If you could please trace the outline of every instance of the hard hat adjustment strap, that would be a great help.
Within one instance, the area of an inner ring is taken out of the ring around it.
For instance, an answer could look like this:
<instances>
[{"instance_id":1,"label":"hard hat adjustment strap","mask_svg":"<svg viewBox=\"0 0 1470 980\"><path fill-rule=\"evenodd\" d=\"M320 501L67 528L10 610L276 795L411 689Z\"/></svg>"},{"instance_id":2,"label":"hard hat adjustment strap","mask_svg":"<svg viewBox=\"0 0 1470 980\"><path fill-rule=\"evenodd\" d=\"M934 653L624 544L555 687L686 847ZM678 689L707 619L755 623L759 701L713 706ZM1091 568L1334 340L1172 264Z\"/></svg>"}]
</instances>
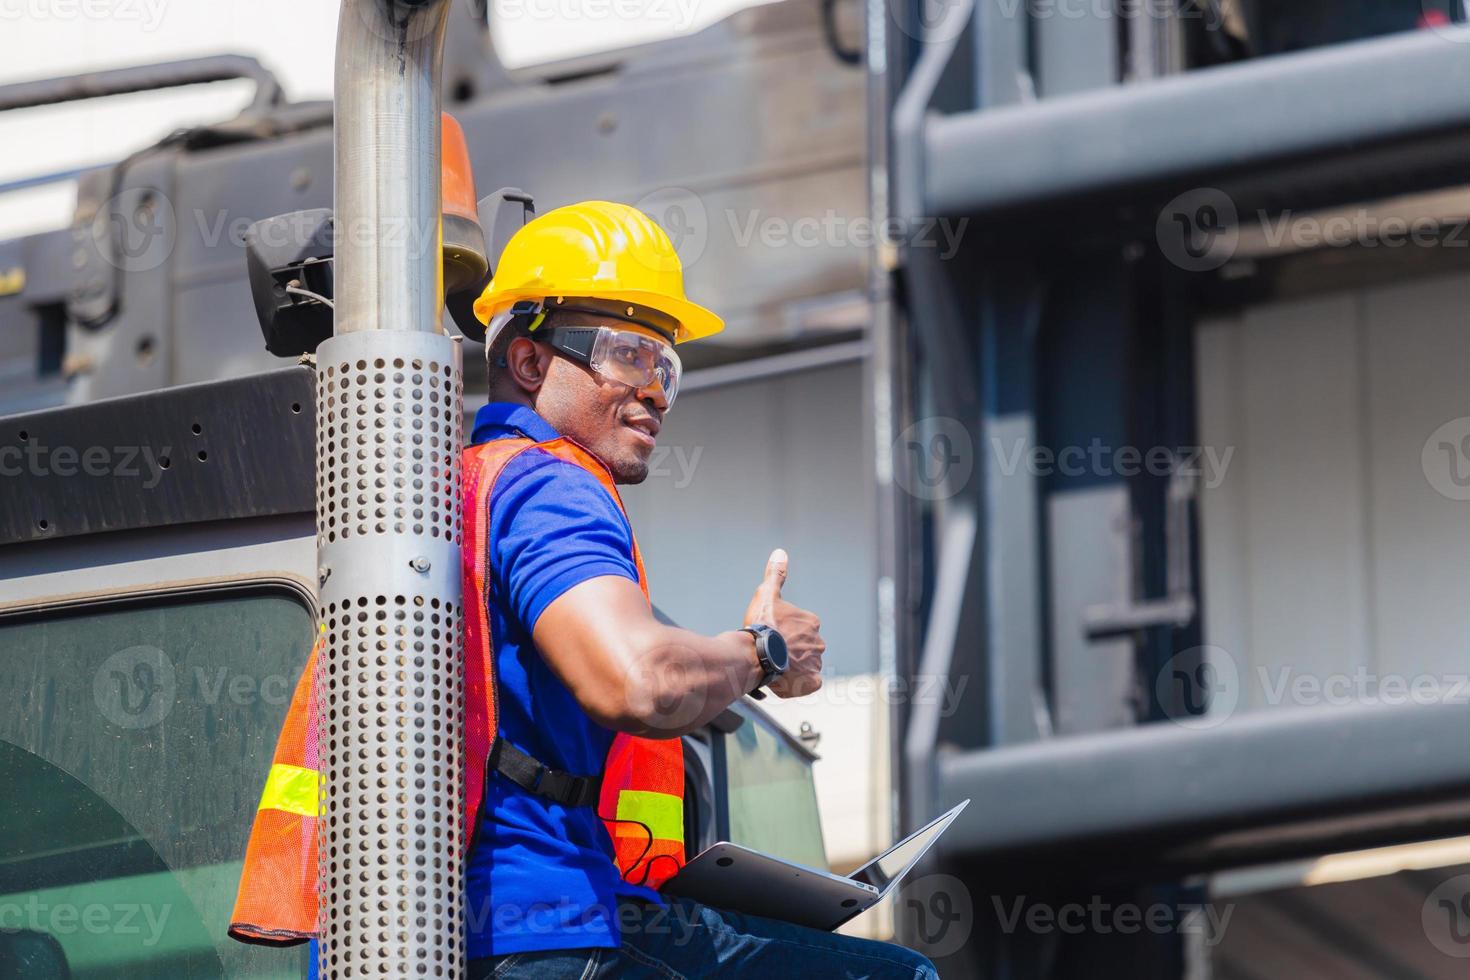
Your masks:
<instances>
[{"instance_id":1,"label":"hard hat adjustment strap","mask_svg":"<svg viewBox=\"0 0 1470 980\"><path fill-rule=\"evenodd\" d=\"M589 313L640 325L653 330L666 338L672 343L676 342L680 323L673 317L650 307L619 300L609 300L592 297L556 297L555 302L547 302L541 307L547 311Z\"/></svg>"},{"instance_id":2,"label":"hard hat adjustment strap","mask_svg":"<svg viewBox=\"0 0 1470 980\"><path fill-rule=\"evenodd\" d=\"M533 300L521 300L512 305L509 311L512 317L523 317L530 318L530 322L525 326L528 333L533 332L543 324L547 314L544 303Z\"/></svg>"}]
</instances>

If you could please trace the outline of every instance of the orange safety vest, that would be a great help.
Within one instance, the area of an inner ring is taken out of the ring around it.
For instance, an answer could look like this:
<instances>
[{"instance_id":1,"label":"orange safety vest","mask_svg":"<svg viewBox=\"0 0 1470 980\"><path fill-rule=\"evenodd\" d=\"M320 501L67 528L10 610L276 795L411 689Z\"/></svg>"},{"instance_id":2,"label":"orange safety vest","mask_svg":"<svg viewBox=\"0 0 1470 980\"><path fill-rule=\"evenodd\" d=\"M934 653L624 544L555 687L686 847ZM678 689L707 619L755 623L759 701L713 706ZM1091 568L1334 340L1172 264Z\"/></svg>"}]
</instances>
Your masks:
<instances>
[{"instance_id":1,"label":"orange safety vest","mask_svg":"<svg viewBox=\"0 0 1470 980\"><path fill-rule=\"evenodd\" d=\"M318 935L317 830L319 780L314 670L325 636L315 644L296 688L281 731L249 840L229 934L241 942L292 944ZM471 841L482 803L486 766L497 728L493 646L488 617L488 505L496 480L512 457L534 447L587 470L606 488L621 509L622 503L608 469L589 452L566 438L538 443L526 438L505 438L470 447L464 451L461 497L466 532L461 552L465 609L465 776L464 841ZM615 861L625 879L657 888L684 864L683 815L684 771L681 739L653 740L619 733L605 761L598 809L613 843ZM645 597L647 589L642 560L635 540L632 553Z\"/></svg>"}]
</instances>

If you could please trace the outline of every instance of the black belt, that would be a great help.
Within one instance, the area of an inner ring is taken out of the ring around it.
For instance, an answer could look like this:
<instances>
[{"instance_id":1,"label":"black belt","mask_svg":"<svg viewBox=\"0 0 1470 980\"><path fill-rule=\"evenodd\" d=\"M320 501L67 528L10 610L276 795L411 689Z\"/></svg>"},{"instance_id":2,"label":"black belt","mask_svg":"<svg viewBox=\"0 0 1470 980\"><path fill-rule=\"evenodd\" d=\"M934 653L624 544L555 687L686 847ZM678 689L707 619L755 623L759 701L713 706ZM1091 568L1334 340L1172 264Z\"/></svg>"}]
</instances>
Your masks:
<instances>
[{"instance_id":1,"label":"black belt","mask_svg":"<svg viewBox=\"0 0 1470 980\"><path fill-rule=\"evenodd\" d=\"M601 776L577 776L563 771L551 769L513 745L503 737L496 737L489 758L489 767L528 791L566 806L575 807L595 805L599 799L602 781Z\"/></svg>"}]
</instances>

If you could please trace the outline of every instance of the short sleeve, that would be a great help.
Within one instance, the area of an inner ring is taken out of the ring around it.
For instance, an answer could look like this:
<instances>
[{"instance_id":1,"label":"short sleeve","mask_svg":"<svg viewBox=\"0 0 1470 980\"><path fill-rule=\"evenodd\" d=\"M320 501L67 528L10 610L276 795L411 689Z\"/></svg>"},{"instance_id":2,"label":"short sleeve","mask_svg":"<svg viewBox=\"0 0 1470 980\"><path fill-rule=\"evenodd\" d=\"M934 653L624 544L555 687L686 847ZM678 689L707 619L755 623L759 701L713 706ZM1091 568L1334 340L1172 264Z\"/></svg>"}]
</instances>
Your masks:
<instances>
[{"instance_id":1,"label":"short sleeve","mask_svg":"<svg viewBox=\"0 0 1470 980\"><path fill-rule=\"evenodd\" d=\"M533 447L510 460L496 482L490 503L489 530L491 570L512 612L529 634L545 608L569 589L592 578L616 574L638 582L631 532L627 520L607 489L584 469Z\"/></svg>"}]
</instances>

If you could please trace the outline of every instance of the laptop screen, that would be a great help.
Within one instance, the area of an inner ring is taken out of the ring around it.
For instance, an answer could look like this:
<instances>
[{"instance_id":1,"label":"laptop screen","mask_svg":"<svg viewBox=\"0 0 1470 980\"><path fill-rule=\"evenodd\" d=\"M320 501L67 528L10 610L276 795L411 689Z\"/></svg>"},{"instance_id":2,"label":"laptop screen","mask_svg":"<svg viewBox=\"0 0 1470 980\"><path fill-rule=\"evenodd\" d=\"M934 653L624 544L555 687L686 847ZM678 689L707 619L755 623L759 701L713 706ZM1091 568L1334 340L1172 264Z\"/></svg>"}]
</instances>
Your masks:
<instances>
[{"instance_id":1,"label":"laptop screen","mask_svg":"<svg viewBox=\"0 0 1470 980\"><path fill-rule=\"evenodd\" d=\"M916 863L944 831L969 801L965 800L848 876L852 880L871 885L883 893Z\"/></svg>"}]
</instances>

